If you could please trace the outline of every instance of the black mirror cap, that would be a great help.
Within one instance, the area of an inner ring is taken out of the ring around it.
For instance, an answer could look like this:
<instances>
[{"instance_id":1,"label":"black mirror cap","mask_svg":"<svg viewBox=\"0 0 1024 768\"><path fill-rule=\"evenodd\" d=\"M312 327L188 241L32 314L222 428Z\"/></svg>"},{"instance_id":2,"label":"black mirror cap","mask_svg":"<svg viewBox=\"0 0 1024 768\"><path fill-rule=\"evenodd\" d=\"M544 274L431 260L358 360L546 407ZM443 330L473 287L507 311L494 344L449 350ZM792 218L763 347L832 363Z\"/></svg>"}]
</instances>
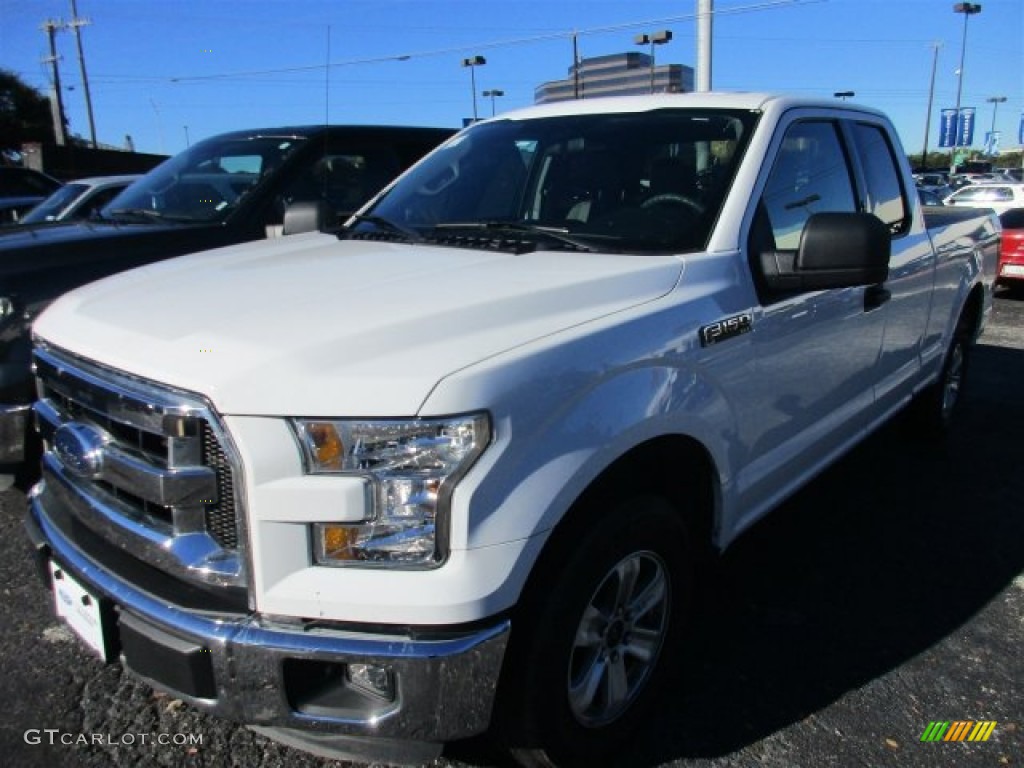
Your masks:
<instances>
[{"instance_id":1,"label":"black mirror cap","mask_svg":"<svg viewBox=\"0 0 1024 768\"><path fill-rule=\"evenodd\" d=\"M885 224L874 214L827 212L814 214L807 220L797 253L796 270L805 289L826 289L883 283L888 277L888 268L891 251L891 236Z\"/></svg>"}]
</instances>

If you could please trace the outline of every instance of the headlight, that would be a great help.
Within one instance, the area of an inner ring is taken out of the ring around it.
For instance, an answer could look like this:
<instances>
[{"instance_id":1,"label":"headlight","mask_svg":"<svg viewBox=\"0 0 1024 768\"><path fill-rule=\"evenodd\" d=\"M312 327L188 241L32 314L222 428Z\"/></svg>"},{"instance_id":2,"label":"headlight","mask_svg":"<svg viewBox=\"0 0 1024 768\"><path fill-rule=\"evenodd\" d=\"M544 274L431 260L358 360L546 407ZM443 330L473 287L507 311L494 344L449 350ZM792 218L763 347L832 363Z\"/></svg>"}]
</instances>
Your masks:
<instances>
[{"instance_id":1,"label":"headlight","mask_svg":"<svg viewBox=\"0 0 1024 768\"><path fill-rule=\"evenodd\" d=\"M490 441L489 419L484 413L450 418L376 421L298 419L294 422L305 455L307 471L316 474L352 474L367 477L373 486L371 511L366 520L356 523L317 523L313 525L314 555L318 565L364 565L432 567L446 556L448 506L453 488Z\"/></svg>"}]
</instances>

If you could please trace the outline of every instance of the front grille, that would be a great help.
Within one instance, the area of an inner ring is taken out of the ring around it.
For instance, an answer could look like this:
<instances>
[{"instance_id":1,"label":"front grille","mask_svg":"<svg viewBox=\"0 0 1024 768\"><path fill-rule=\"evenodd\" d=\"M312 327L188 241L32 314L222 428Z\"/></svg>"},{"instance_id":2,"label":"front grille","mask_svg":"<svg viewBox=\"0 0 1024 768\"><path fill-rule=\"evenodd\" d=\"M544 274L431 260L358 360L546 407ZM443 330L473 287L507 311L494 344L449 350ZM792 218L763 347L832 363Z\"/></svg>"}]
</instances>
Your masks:
<instances>
[{"instance_id":1,"label":"front grille","mask_svg":"<svg viewBox=\"0 0 1024 768\"><path fill-rule=\"evenodd\" d=\"M238 528L236 517L232 472L223 449L207 423L204 422L201 429L202 441L202 464L214 469L216 473L216 484L218 492L218 503L214 505L207 505L205 509L206 527L212 537L225 549L235 549L238 545Z\"/></svg>"},{"instance_id":2,"label":"front grille","mask_svg":"<svg viewBox=\"0 0 1024 768\"><path fill-rule=\"evenodd\" d=\"M126 549L128 553L185 579L206 585L241 586L244 582L239 513L235 485L239 470L226 435L208 404L199 396L145 381L48 348L36 348L34 358L40 400L35 409L47 450L44 460L44 478L60 485L59 496L93 532Z\"/></svg>"}]
</instances>

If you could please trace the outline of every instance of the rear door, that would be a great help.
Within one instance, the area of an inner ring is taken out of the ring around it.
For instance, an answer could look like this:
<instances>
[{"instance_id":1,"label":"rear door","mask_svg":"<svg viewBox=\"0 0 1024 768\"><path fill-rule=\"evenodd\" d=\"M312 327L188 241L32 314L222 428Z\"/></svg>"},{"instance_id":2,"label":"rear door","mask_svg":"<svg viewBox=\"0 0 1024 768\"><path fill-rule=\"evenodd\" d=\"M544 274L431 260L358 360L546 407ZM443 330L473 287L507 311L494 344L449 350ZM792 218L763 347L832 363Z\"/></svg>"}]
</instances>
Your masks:
<instances>
[{"instance_id":1,"label":"rear door","mask_svg":"<svg viewBox=\"0 0 1024 768\"><path fill-rule=\"evenodd\" d=\"M932 300L935 269L935 256L930 239L922 225L915 226L912 214L915 209L911 197L914 191L905 187L890 132L884 124L865 119L850 122L846 125L851 144L855 147L862 183L863 209L874 214L886 224L892 237L889 276L884 287L890 297L884 311L885 323L882 350L876 374L875 411L880 413L896 407L911 394L921 365L922 343L926 333Z\"/></svg>"},{"instance_id":2,"label":"rear door","mask_svg":"<svg viewBox=\"0 0 1024 768\"><path fill-rule=\"evenodd\" d=\"M754 309L753 342L756 353L756 380L751 383L740 420L750 458L737 479L742 508L752 513L782 496L862 434L873 407L876 367L882 343L885 305L867 301L865 286L781 295L759 288L759 306ZM761 254L793 259L808 218L817 212L854 212L862 209L850 141L840 120L800 110L782 123L771 153L769 171L756 207L748 245L748 254L755 276Z\"/></svg>"}]
</instances>

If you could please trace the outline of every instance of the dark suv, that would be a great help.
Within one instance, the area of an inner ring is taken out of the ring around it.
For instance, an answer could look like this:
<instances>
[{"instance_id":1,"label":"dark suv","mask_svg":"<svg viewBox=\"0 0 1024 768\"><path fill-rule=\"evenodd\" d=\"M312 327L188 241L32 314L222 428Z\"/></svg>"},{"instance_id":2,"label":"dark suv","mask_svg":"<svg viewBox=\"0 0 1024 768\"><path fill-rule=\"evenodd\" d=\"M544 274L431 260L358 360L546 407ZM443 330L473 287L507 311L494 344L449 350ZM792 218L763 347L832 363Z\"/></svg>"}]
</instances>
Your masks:
<instances>
[{"instance_id":1,"label":"dark suv","mask_svg":"<svg viewBox=\"0 0 1024 768\"><path fill-rule=\"evenodd\" d=\"M31 320L55 298L73 288L111 274L170 257L268 237L326 228L345 219L401 172L455 132L447 129L383 126L317 126L241 131L210 138L167 160L129 186L89 221L0 231L0 464L22 463L34 436L28 429L34 389L29 360Z\"/></svg>"}]
</instances>

